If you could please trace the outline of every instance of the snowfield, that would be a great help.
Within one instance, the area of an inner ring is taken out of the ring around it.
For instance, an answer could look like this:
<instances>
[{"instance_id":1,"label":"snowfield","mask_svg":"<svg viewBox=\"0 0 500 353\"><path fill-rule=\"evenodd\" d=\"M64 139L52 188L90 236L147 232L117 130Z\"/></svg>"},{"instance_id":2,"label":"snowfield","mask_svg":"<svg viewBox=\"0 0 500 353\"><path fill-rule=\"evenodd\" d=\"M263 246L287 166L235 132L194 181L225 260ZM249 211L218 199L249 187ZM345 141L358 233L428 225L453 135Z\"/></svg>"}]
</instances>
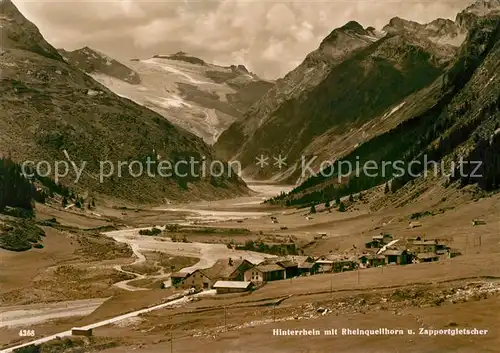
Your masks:
<instances>
[{"instance_id":1,"label":"snowfield","mask_svg":"<svg viewBox=\"0 0 500 353\"><path fill-rule=\"evenodd\" d=\"M165 58L151 58L146 60L132 61L123 63L139 75L141 79L141 84L130 84L120 79L100 73L92 73L92 77L118 95L131 100L148 108L160 114L175 125L187 130L204 139L206 143L213 144L224 130L228 128L243 112L238 104L238 87L244 88L246 84L254 83L258 80L250 74L243 72L234 72L231 68L208 64L202 65L189 63L184 61Z\"/></svg>"}]
</instances>

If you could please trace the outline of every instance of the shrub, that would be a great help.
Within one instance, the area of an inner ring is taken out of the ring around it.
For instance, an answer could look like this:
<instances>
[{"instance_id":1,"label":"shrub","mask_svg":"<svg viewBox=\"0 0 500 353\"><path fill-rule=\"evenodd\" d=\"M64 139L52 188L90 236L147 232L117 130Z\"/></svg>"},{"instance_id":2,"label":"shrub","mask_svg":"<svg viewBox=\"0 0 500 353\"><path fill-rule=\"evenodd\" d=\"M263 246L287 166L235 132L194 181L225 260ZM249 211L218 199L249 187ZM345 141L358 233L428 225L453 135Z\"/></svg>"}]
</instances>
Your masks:
<instances>
[{"instance_id":1,"label":"shrub","mask_svg":"<svg viewBox=\"0 0 500 353\"><path fill-rule=\"evenodd\" d=\"M154 227L150 229L144 229L139 231L139 235L154 236L162 233L162 231L158 228Z\"/></svg>"},{"instance_id":2,"label":"shrub","mask_svg":"<svg viewBox=\"0 0 500 353\"><path fill-rule=\"evenodd\" d=\"M165 230L169 232L178 232L179 230L179 225L177 224L168 224L165 226Z\"/></svg>"},{"instance_id":3,"label":"shrub","mask_svg":"<svg viewBox=\"0 0 500 353\"><path fill-rule=\"evenodd\" d=\"M38 243L45 234L43 230L36 226L34 222L26 220L22 220L18 221L13 221L7 222L3 225L0 226L0 248L12 251L23 251L31 249L33 243Z\"/></svg>"},{"instance_id":4,"label":"shrub","mask_svg":"<svg viewBox=\"0 0 500 353\"><path fill-rule=\"evenodd\" d=\"M41 350L40 346L34 345L30 345L24 347L18 348L13 351L15 353L40 353L41 351Z\"/></svg>"}]
</instances>

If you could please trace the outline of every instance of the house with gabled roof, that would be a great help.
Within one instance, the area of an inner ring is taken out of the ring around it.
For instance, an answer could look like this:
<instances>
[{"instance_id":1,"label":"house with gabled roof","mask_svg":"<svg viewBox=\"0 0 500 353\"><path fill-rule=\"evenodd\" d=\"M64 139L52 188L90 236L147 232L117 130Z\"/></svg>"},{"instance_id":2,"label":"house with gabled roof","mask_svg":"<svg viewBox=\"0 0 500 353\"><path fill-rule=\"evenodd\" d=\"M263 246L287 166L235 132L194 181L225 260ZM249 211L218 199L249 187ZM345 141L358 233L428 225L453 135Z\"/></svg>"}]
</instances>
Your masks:
<instances>
[{"instance_id":1,"label":"house with gabled roof","mask_svg":"<svg viewBox=\"0 0 500 353\"><path fill-rule=\"evenodd\" d=\"M276 264L261 264L245 271L244 278L245 281L254 283L258 285L266 282L285 279L286 274L285 273L285 268L282 267Z\"/></svg>"},{"instance_id":2,"label":"house with gabled roof","mask_svg":"<svg viewBox=\"0 0 500 353\"><path fill-rule=\"evenodd\" d=\"M363 267L376 267L380 266L385 265L385 261L386 259L384 255L372 253L365 253L367 254L363 254L358 257L359 262L365 266Z\"/></svg>"},{"instance_id":3,"label":"house with gabled roof","mask_svg":"<svg viewBox=\"0 0 500 353\"><path fill-rule=\"evenodd\" d=\"M358 260L355 256L344 254L329 254L320 257L315 263L319 265L318 272L342 272L352 270L356 268L358 264Z\"/></svg>"},{"instance_id":4,"label":"house with gabled roof","mask_svg":"<svg viewBox=\"0 0 500 353\"><path fill-rule=\"evenodd\" d=\"M175 273L171 273L170 277L171 279L171 283L173 287L178 287L187 276L189 276L189 272L173 272Z\"/></svg>"},{"instance_id":5,"label":"house with gabled roof","mask_svg":"<svg viewBox=\"0 0 500 353\"><path fill-rule=\"evenodd\" d=\"M260 265L269 264L275 264L279 265L285 269L286 278L289 278L301 275L309 275L318 272L319 265L315 264L314 258L310 256L306 255L288 255L275 258L269 258L263 261Z\"/></svg>"},{"instance_id":6,"label":"house with gabled roof","mask_svg":"<svg viewBox=\"0 0 500 353\"><path fill-rule=\"evenodd\" d=\"M438 254L431 252L427 252L429 253L420 253L416 254L416 258L417 262L431 262L438 261L440 257Z\"/></svg>"},{"instance_id":7,"label":"house with gabled roof","mask_svg":"<svg viewBox=\"0 0 500 353\"><path fill-rule=\"evenodd\" d=\"M323 259L319 259L315 261L315 263L318 268L318 272L321 273L332 272L333 270L333 265L334 261L333 260Z\"/></svg>"},{"instance_id":8,"label":"house with gabled roof","mask_svg":"<svg viewBox=\"0 0 500 353\"><path fill-rule=\"evenodd\" d=\"M298 274L298 265L296 262L289 260L281 260L283 261L278 261L275 263L285 269L285 279L290 278L296 277Z\"/></svg>"},{"instance_id":9,"label":"house with gabled roof","mask_svg":"<svg viewBox=\"0 0 500 353\"><path fill-rule=\"evenodd\" d=\"M435 253L437 249L438 245L438 244L437 240L433 239L428 239L430 240L426 240L414 241L411 245L411 249L416 253Z\"/></svg>"},{"instance_id":10,"label":"house with gabled roof","mask_svg":"<svg viewBox=\"0 0 500 353\"><path fill-rule=\"evenodd\" d=\"M391 234L385 233L380 233L380 235L378 235L372 236L372 240L366 243L365 242L365 247L368 248L381 248L385 245L389 243L393 240L393 236Z\"/></svg>"},{"instance_id":11,"label":"house with gabled roof","mask_svg":"<svg viewBox=\"0 0 500 353\"><path fill-rule=\"evenodd\" d=\"M389 248L380 253L386 258L385 263L388 264L394 264L403 265L411 263L411 256L406 249L390 248Z\"/></svg>"},{"instance_id":12,"label":"house with gabled roof","mask_svg":"<svg viewBox=\"0 0 500 353\"><path fill-rule=\"evenodd\" d=\"M207 276L208 276L214 281L244 281L244 272L255 265L245 259L240 259L226 258L224 259L220 259L211 267L203 270Z\"/></svg>"},{"instance_id":13,"label":"house with gabled roof","mask_svg":"<svg viewBox=\"0 0 500 353\"><path fill-rule=\"evenodd\" d=\"M319 265L313 262L302 262L298 264L298 274L299 276L312 275L317 273L319 269Z\"/></svg>"},{"instance_id":14,"label":"house with gabled roof","mask_svg":"<svg viewBox=\"0 0 500 353\"><path fill-rule=\"evenodd\" d=\"M188 289L192 288L201 289L208 289L212 287L214 280L209 277L203 270L198 269L188 274L188 275L183 278L181 282L176 286L179 288Z\"/></svg>"}]
</instances>

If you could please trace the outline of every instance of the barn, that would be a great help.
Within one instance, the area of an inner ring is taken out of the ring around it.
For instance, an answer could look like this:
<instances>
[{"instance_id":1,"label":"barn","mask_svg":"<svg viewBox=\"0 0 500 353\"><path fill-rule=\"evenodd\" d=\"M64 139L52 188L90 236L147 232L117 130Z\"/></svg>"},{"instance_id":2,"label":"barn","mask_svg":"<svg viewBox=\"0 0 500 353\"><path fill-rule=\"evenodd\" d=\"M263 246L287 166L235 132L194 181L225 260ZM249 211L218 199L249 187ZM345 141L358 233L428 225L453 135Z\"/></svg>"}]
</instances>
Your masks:
<instances>
[{"instance_id":1,"label":"barn","mask_svg":"<svg viewBox=\"0 0 500 353\"><path fill-rule=\"evenodd\" d=\"M248 290L252 289L252 284L251 282L241 281L217 281L213 286L214 289L216 289L217 294L235 293L248 291Z\"/></svg>"}]
</instances>

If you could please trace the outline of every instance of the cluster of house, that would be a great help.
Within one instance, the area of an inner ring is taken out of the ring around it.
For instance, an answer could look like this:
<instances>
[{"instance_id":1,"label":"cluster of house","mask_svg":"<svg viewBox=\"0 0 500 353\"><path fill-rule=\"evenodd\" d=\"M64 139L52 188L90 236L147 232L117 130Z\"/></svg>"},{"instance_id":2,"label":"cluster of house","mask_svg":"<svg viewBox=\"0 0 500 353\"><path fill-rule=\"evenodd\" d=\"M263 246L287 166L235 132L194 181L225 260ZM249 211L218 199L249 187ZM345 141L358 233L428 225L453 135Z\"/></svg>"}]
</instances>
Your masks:
<instances>
[{"instance_id":1,"label":"cluster of house","mask_svg":"<svg viewBox=\"0 0 500 353\"><path fill-rule=\"evenodd\" d=\"M276 258L267 259L258 264L254 264L244 259L219 259L212 267L205 269L198 269L191 273L183 272L178 272L171 274L172 286L185 289L193 288L204 289L216 289L218 293L229 293L246 291L259 286L270 281L281 280L289 278L317 273L319 265L309 256L288 256Z\"/></svg>"},{"instance_id":2,"label":"cluster of house","mask_svg":"<svg viewBox=\"0 0 500 353\"><path fill-rule=\"evenodd\" d=\"M267 282L323 273L351 271L359 268L376 267L391 264L403 265L412 263L438 261L442 256L453 257L460 254L434 239L424 239L420 237L408 238L403 246L399 240L394 240L390 234L382 234L373 237L371 241L365 244L366 249L362 255L348 254L330 254L314 258L310 256L298 256L292 255L281 257L269 258L258 264L254 264L244 259L220 259L212 267L205 269L199 269L192 272L178 272L171 274L172 286L185 289L195 288L200 289L216 289L218 294L248 291L258 287Z\"/></svg>"},{"instance_id":3,"label":"cluster of house","mask_svg":"<svg viewBox=\"0 0 500 353\"><path fill-rule=\"evenodd\" d=\"M454 257L460 254L457 250L454 250L434 239L425 239L422 237L411 237L406 239L403 243L393 239L392 235L388 234L381 234L373 237L370 242L364 243L367 251L359 257L360 266L365 267L374 267L389 264L397 264L401 265L413 263L430 262L436 261L444 257L449 258Z\"/></svg>"},{"instance_id":4,"label":"cluster of house","mask_svg":"<svg viewBox=\"0 0 500 353\"><path fill-rule=\"evenodd\" d=\"M267 282L317 274L319 273L340 272L352 270L358 267L357 256L329 254L315 259L310 256L291 255L282 257L269 258L258 264L254 264L244 259L219 259L212 267L205 269L198 269L193 272L178 272L171 274L172 286L184 289L196 288L201 289L216 289L219 294L247 291L259 287Z\"/></svg>"}]
</instances>

